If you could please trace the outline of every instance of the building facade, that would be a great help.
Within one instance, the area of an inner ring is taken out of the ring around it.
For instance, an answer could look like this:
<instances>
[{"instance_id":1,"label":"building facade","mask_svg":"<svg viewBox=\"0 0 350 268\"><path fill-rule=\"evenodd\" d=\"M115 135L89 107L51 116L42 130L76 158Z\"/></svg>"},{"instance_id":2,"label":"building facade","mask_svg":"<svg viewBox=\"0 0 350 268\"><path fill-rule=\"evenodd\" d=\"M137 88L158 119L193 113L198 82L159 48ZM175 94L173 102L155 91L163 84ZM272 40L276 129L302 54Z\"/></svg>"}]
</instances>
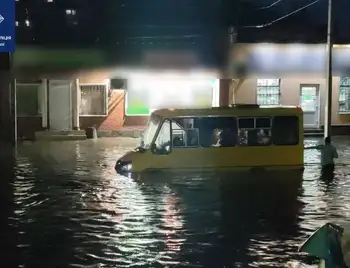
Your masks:
<instances>
[{"instance_id":1,"label":"building facade","mask_svg":"<svg viewBox=\"0 0 350 268\"><path fill-rule=\"evenodd\" d=\"M304 128L320 128L324 126L326 95L327 97L327 88L326 79L322 78L305 76L299 76L279 79L259 78L252 78L242 79L239 87L235 89L234 100L226 93L227 98L225 103L246 103L264 105L300 105L304 112ZM350 125L350 77L346 76L333 76L332 101L332 125L337 126L344 125Z\"/></svg>"},{"instance_id":2,"label":"building facade","mask_svg":"<svg viewBox=\"0 0 350 268\"><path fill-rule=\"evenodd\" d=\"M119 83L120 87L113 81L110 70L101 70L99 71L85 71L68 75L64 75L50 79L42 79L30 80L29 78L16 80L17 114L17 121L18 137L25 139L33 139L36 132L45 130L58 131L83 130L90 127L95 127L100 135L110 136L124 128L134 129L138 130L146 125L150 113L157 108L162 108L168 105L180 105L182 100L188 100L184 104L193 107L206 107L219 106L219 80L209 77L194 76L190 80L186 74L179 74L176 79L184 82L182 87L189 90L174 89L174 79L165 79L161 85L150 85L145 77L136 77L127 79L130 88L125 88L123 83ZM188 86L189 80L195 81L194 87ZM141 85L147 88L136 88L136 80ZM158 79L147 79L153 81L159 81L161 76L157 74ZM153 102L152 110L146 98ZM197 80L203 81L200 85Z\"/></svg>"},{"instance_id":3,"label":"building facade","mask_svg":"<svg viewBox=\"0 0 350 268\"><path fill-rule=\"evenodd\" d=\"M323 128L325 120L325 111L327 91L326 72L326 46L322 44L261 44L236 44L231 53L232 71L234 79L227 83L225 95L227 103L248 103L264 105L300 105L304 112L304 128ZM350 45L334 45L332 66L333 70L332 97L332 125L344 127L349 124L350 82Z\"/></svg>"},{"instance_id":4,"label":"building facade","mask_svg":"<svg viewBox=\"0 0 350 268\"><path fill-rule=\"evenodd\" d=\"M144 114L129 112L127 91L123 89L117 89L111 88L109 79L95 73L89 77L71 80L50 80L46 79L28 82L18 81L16 85L17 89L17 111L18 133L19 137L28 138L33 138L35 132L48 129L54 131L81 129L85 129L89 127L96 127L99 132L109 136L123 128L142 128L147 122L150 110L144 111ZM327 91L325 78L296 77L294 78L275 79L257 78L248 78L244 80L234 94L234 99L229 100L228 87L230 80L222 80L218 83L219 87L212 88L216 95L211 106L227 105L231 103L244 103L266 105L300 105L304 112L304 126L311 129L322 128L324 124L325 110L325 100ZM333 77L332 120L332 126L350 126L350 77Z\"/></svg>"},{"instance_id":5,"label":"building facade","mask_svg":"<svg viewBox=\"0 0 350 268\"><path fill-rule=\"evenodd\" d=\"M311 129L323 127L324 123L327 88L325 76L325 45L312 45L240 44L233 47L232 66L240 62L240 68L233 68L232 75L226 76L220 71L207 70L195 73L191 67L191 62L174 76L169 78L170 68L154 70L152 75L136 74L134 70L123 70L119 67L110 67L103 69L92 66L83 70L74 68L64 72L52 71L30 71L30 63L26 62L25 70L16 72L17 111L18 135L24 138L33 138L36 131L47 130L57 131L64 130L84 129L95 126L99 132L110 135L124 128L140 128L144 127L153 109L166 107L173 108L181 102L190 107L200 107L223 106L235 103L242 103L268 105L300 105L304 111L304 126ZM334 71L332 93L332 126L350 126L350 49L347 45L334 50ZM119 85L112 81L119 77L125 82ZM168 73L166 80L161 73Z\"/></svg>"}]
</instances>

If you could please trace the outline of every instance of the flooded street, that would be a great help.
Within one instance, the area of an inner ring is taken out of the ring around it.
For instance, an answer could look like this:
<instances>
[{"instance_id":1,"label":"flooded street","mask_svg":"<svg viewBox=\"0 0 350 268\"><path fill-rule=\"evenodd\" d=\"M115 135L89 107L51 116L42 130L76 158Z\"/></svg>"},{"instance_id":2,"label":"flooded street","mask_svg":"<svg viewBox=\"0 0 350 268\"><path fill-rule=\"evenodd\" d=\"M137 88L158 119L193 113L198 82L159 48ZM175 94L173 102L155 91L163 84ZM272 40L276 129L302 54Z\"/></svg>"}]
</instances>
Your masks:
<instances>
[{"instance_id":1,"label":"flooded street","mask_svg":"<svg viewBox=\"0 0 350 268\"><path fill-rule=\"evenodd\" d=\"M319 155L315 150L305 151L306 168L303 174L290 173L271 178L254 173L248 178L237 175L192 174L185 177L177 174L165 177L161 175L142 181L138 181L119 176L114 172L114 165L117 158L136 144L133 140L123 140L110 138L95 141L65 142L46 142L20 145L11 158L6 150L1 151L1 199L0 238L3 267L119 267L209 267L283 267L287 261L304 259L296 251L301 242L320 225L331 220L348 220L350 216L350 138L333 139L340 157L335 172L335 179L331 181L320 179ZM308 145L316 144L318 140L311 139L304 141Z\"/></svg>"}]
</instances>

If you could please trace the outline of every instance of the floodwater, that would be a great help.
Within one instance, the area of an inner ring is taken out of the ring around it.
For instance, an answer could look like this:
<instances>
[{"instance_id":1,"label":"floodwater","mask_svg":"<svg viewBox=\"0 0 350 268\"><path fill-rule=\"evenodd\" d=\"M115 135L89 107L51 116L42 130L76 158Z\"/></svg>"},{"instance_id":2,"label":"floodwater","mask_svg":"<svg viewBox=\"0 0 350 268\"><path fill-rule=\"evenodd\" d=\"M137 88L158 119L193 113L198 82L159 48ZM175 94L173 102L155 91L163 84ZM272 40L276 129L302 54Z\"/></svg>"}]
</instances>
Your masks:
<instances>
[{"instance_id":1,"label":"floodwater","mask_svg":"<svg viewBox=\"0 0 350 268\"><path fill-rule=\"evenodd\" d=\"M159 176L142 181L137 181L116 175L113 167L117 158L134 144L111 138L94 141L37 143L20 145L12 155L8 150L1 150L0 221L1 267L49 268L54 267L209 267L283 267L286 262L293 260L308 260L297 252L298 245L321 224L333 220L347 220L350 216L350 139L341 138L334 141L339 150L340 159L332 181L320 178L319 155L315 150L306 151L305 157L307 164L303 174L291 173L276 174L272 177L253 173L248 179L242 175L208 175L203 174ZM306 145L316 144L317 140L306 140Z\"/></svg>"}]
</instances>

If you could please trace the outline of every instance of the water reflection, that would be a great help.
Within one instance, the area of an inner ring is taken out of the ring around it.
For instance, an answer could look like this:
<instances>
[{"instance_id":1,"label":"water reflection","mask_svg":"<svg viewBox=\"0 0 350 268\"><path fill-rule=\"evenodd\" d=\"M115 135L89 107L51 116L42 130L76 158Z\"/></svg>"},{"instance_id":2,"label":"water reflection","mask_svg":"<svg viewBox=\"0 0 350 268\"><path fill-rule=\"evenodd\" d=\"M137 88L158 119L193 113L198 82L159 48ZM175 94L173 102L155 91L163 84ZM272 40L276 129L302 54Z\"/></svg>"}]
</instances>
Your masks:
<instances>
[{"instance_id":1,"label":"water reflection","mask_svg":"<svg viewBox=\"0 0 350 268\"><path fill-rule=\"evenodd\" d=\"M17 237L18 229L17 231L18 222L15 213L14 191L15 171L15 152L11 148L7 148L2 145L0 153L1 181L0 179L0 231L0 238L1 254L6 257L1 259L2 266L7 267L18 267L18 260L16 257L18 256L17 243Z\"/></svg>"},{"instance_id":2,"label":"water reflection","mask_svg":"<svg viewBox=\"0 0 350 268\"><path fill-rule=\"evenodd\" d=\"M269 267L272 257L275 263L285 263L295 251L298 244L292 242L298 234L298 222L302 207L302 203L296 199L301 192L301 188L302 172L280 173L278 172L255 175L240 176L239 180L225 180L222 184L222 229L226 252L224 256L231 256L225 265L232 265L232 259L237 267L243 267L248 263L253 267Z\"/></svg>"},{"instance_id":3,"label":"water reflection","mask_svg":"<svg viewBox=\"0 0 350 268\"><path fill-rule=\"evenodd\" d=\"M20 147L15 162L13 157L1 157L4 178L1 182L1 231L1 241L4 245L3 258L4 267L18 267L17 262L24 267L212 267L280 267L289 260L304 258L295 252L298 245L316 228L326 221L334 219L349 219L350 203L349 167L336 168L331 182L323 181L319 165L309 165L303 173L225 174L157 175L144 180L134 180L117 176L113 169L115 159L126 150L112 140L63 143L32 144Z\"/></svg>"},{"instance_id":4,"label":"water reflection","mask_svg":"<svg viewBox=\"0 0 350 268\"><path fill-rule=\"evenodd\" d=\"M298 233L298 222L303 204L296 199L301 192L302 171L290 174L282 173L268 173L259 176L260 181L256 181L258 175L240 174L225 174L207 176L203 174L190 177L169 177L165 180L153 177L143 181L143 185L156 186L164 185L168 192L172 192L169 198L176 201L178 213L182 213L172 225L183 229L173 228L173 232L179 236L182 232L181 251L172 259L177 261L178 267L185 267L195 265L199 267L245 267L249 262L254 268L254 262L258 266L271 264L271 254L266 257L266 263L264 263L265 253L270 250L274 255L274 260L282 263L290 258L290 255L279 256L281 251L291 253L295 252L298 244L294 242L290 243Z\"/></svg>"},{"instance_id":5,"label":"water reflection","mask_svg":"<svg viewBox=\"0 0 350 268\"><path fill-rule=\"evenodd\" d=\"M182 212L178 207L180 200L174 193L164 197L164 207L163 224L164 232L166 236L165 243L167 252L179 252L181 249L181 245L183 244L184 240L180 238L181 231L183 228L183 220L181 216Z\"/></svg>"},{"instance_id":6,"label":"water reflection","mask_svg":"<svg viewBox=\"0 0 350 268\"><path fill-rule=\"evenodd\" d=\"M59 150L59 144L50 143L45 146L36 146L34 155L26 146L23 154L21 153L17 156L15 190L16 216L19 223L18 226L19 237L17 242L21 252L20 259L23 266L28 267L68 267L73 259L72 250L75 246L74 233L74 229L79 228L80 224L76 222L72 221L72 215L81 208L77 202L75 193L81 189L81 183L75 180L73 174L76 159L75 150L68 146L65 150L65 154L61 153L55 154L54 151Z\"/></svg>"}]
</instances>

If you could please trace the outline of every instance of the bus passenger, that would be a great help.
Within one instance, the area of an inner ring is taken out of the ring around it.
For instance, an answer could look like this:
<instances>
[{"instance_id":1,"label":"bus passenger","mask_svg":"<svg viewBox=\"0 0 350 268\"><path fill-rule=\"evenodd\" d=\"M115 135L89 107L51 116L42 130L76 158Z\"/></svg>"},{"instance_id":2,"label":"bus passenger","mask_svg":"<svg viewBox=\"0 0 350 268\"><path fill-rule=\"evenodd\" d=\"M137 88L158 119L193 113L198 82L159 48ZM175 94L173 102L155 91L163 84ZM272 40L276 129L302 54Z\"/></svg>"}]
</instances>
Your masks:
<instances>
[{"instance_id":1,"label":"bus passenger","mask_svg":"<svg viewBox=\"0 0 350 268\"><path fill-rule=\"evenodd\" d=\"M220 145L220 135L222 130L218 129L214 129L213 131L212 138L213 139L212 144L213 147L219 147Z\"/></svg>"},{"instance_id":2,"label":"bus passenger","mask_svg":"<svg viewBox=\"0 0 350 268\"><path fill-rule=\"evenodd\" d=\"M214 130L214 142L213 147L231 147L236 145L236 140L235 133L228 128L226 128L222 130Z\"/></svg>"},{"instance_id":3,"label":"bus passenger","mask_svg":"<svg viewBox=\"0 0 350 268\"><path fill-rule=\"evenodd\" d=\"M220 140L219 141L220 146L225 147L231 147L236 145L236 140L234 132L229 128L226 128L222 130L219 136Z\"/></svg>"},{"instance_id":4,"label":"bus passenger","mask_svg":"<svg viewBox=\"0 0 350 268\"><path fill-rule=\"evenodd\" d=\"M244 129L240 129L238 133L238 141L239 145L248 145L248 131Z\"/></svg>"},{"instance_id":5,"label":"bus passenger","mask_svg":"<svg viewBox=\"0 0 350 268\"><path fill-rule=\"evenodd\" d=\"M266 133L264 130L265 129L260 129L257 134L257 136L258 144L263 145L268 145L270 143L270 139L271 135L270 133Z\"/></svg>"},{"instance_id":6,"label":"bus passenger","mask_svg":"<svg viewBox=\"0 0 350 268\"><path fill-rule=\"evenodd\" d=\"M184 144L183 140L179 137L178 136L174 138L173 141L173 147L180 147L184 146Z\"/></svg>"}]
</instances>

